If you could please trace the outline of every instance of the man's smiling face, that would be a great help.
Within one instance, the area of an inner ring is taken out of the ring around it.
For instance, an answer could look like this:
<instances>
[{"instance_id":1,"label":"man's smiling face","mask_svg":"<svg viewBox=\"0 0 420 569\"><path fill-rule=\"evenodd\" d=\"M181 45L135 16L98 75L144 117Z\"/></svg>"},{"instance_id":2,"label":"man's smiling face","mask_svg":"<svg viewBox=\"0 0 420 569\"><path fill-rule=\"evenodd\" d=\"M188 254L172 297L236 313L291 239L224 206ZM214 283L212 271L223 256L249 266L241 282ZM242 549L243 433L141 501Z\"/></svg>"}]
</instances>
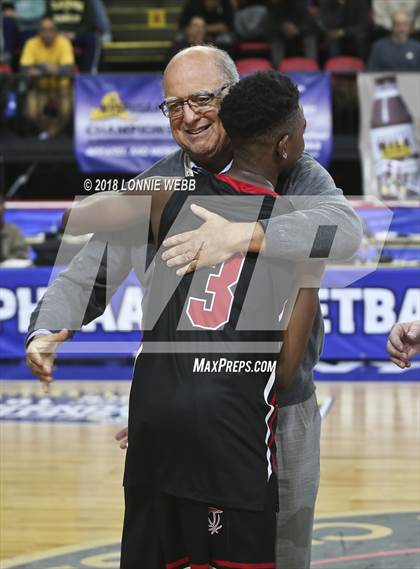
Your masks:
<instances>
[{"instance_id":1,"label":"man's smiling face","mask_svg":"<svg viewBox=\"0 0 420 569\"><path fill-rule=\"evenodd\" d=\"M212 161L219 159L222 154L226 154L228 161L230 157L230 143L218 115L220 99L216 97L211 108L204 113L192 110L189 105L185 102L182 115L169 119L173 136L178 145L190 156L193 161L203 166ZM214 92L221 88L226 81L221 69L217 64L215 55L204 51L181 54L169 63L164 76L164 83L165 99L182 99L201 92Z\"/></svg>"}]
</instances>

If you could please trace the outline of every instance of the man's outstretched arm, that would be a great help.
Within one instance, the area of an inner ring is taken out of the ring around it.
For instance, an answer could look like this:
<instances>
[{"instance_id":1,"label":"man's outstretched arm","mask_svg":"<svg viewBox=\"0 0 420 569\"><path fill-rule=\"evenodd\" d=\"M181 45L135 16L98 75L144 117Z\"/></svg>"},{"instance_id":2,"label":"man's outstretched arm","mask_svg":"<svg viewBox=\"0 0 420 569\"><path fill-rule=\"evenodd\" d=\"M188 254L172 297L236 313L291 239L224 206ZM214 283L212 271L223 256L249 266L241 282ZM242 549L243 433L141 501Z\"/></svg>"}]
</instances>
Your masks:
<instances>
[{"instance_id":1,"label":"man's outstretched arm","mask_svg":"<svg viewBox=\"0 0 420 569\"><path fill-rule=\"evenodd\" d=\"M27 349L37 336L42 339L42 335L57 333L64 329L68 330L67 337L71 337L74 331L98 317L103 313L113 294L124 280L133 266L134 254L137 260L141 246L138 240L139 228L133 228L117 234L110 240L108 235L98 233L86 244L69 265L55 280L38 303L31 315L26 342ZM137 179L158 175L167 176L179 176L184 174L183 152L178 151L158 162L142 174ZM40 378L40 368L30 367L34 374ZM85 307L81 315L81 306ZM54 347L58 343L53 342Z\"/></svg>"},{"instance_id":2,"label":"man's outstretched arm","mask_svg":"<svg viewBox=\"0 0 420 569\"><path fill-rule=\"evenodd\" d=\"M87 324L102 314L107 304L115 291L128 274L131 268L130 248L122 242L115 242L109 247L105 237L98 234L93 237L74 258L70 264L51 284L31 314L26 343L27 366L42 381L53 381L52 373L56 350L62 341L73 336L82 325Z\"/></svg>"},{"instance_id":3,"label":"man's outstretched arm","mask_svg":"<svg viewBox=\"0 0 420 569\"><path fill-rule=\"evenodd\" d=\"M312 257L334 261L346 260L356 253L362 238L362 226L358 216L326 170L314 160L305 155L302 163L297 166L286 184L285 193L294 208L293 212L276 216L275 209L270 220L262 220L257 223L233 223L198 206L193 209L194 213L203 220L203 224L196 230L173 236L165 241L163 245L167 248L164 257L169 266L176 267L180 274L221 262L238 252L250 251L256 253L260 252L265 256L298 262L307 260ZM191 264L190 251L196 251L201 247L200 258Z\"/></svg>"}]
</instances>

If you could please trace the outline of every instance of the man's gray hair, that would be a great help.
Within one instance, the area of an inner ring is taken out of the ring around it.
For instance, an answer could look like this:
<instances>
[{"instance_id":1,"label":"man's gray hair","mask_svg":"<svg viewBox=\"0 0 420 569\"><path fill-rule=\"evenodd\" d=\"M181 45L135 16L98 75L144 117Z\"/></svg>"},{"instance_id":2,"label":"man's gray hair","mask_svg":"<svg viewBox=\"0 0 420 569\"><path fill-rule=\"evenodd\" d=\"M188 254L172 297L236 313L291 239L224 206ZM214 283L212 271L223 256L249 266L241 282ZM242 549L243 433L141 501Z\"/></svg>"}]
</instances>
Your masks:
<instances>
[{"instance_id":1,"label":"man's gray hair","mask_svg":"<svg viewBox=\"0 0 420 569\"><path fill-rule=\"evenodd\" d=\"M224 83L228 83L231 84L239 81L239 75L235 63L227 52L212 45L204 45L202 46L194 46L185 48L177 53L171 60L171 61L187 53L202 52L207 53L214 56L217 65L222 73L224 79Z\"/></svg>"},{"instance_id":2,"label":"man's gray hair","mask_svg":"<svg viewBox=\"0 0 420 569\"><path fill-rule=\"evenodd\" d=\"M240 78L235 63L227 52L219 48L212 46L206 46L214 52L217 57L218 64L222 72L226 83L234 83L238 82Z\"/></svg>"}]
</instances>

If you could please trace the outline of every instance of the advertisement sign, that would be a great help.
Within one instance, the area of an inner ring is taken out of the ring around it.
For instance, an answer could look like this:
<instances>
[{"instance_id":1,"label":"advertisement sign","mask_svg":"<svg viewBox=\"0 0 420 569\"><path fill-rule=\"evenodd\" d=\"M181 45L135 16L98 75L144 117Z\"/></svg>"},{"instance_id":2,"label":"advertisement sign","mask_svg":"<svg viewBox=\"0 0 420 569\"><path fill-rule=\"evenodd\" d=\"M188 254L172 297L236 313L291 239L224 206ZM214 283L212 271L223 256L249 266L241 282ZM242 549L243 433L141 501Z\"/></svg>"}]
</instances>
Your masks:
<instances>
[{"instance_id":1,"label":"advertisement sign","mask_svg":"<svg viewBox=\"0 0 420 569\"><path fill-rule=\"evenodd\" d=\"M75 94L75 152L80 169L84 172L123 172L137 174L146 169L163 157L178 149L172 138L168 120L164 117L158 107L163 98L160 75L146 75L140 74L132 75L102 74L100 75L80 75L76 77Z\"/></svg>"},{"instance_id":2,"label":"advertisement sign","mask_svg":"<svg viewBox=\"0 0 420 569\"><path fill-rule=\"evenodd\" d=\"M325 167L329 165L331 157L333 140L332 133L332 110L331 87L331 77L329 73L286 73L297 84L300 94L301 102L307 123L307 126L304 137L305 143L305 150Z\"/></svg>"},{"instance_id":3,"label":"advertisement sign","mask_svg":"<svg viewBox=\"0 0 420 569\"><path fill-rule=\"evenodd\" d=\"M366 274L364 269L350 269L355 284L345 288L329 288L328 282L338 282L334 272L342 269L327 269L324 279L324 286L319 293L326 335L322 358L326 360L387 360L386 341L390 329L398 321L409 321L420 319L420 291L417 268L381 268L357 281L359 275ZM104 314L78 332L73 340L63 345L64 352L72 357L83 357L101 354L107 358L113 355L120 357L132 356L138 349L141 338L140 328L142 316L142 291L134 273L130 273L124 284L118 289ZM15 358L24 356L24 340L28 326L30 314L48 286L51 268L30 268L26 269L1 269L0 274L1 279L0 294L0 352L3 358Z\"/></svg>"},{"instance_id":4,"label":"advertisement sign","mask_svg":"<svg viewBox=\"0 0 420 569\"><path fill-rule=\"evenodd\" d=\"M416 73L360 73L358 77L359 103L361 114L361 126L359 144L362 161L364 194L373 195L385 200L418 200L420 196L420 172L419 151L420 129L420 110L418 102L420 98L420 75Z\"/></svg>"}]
</instances>

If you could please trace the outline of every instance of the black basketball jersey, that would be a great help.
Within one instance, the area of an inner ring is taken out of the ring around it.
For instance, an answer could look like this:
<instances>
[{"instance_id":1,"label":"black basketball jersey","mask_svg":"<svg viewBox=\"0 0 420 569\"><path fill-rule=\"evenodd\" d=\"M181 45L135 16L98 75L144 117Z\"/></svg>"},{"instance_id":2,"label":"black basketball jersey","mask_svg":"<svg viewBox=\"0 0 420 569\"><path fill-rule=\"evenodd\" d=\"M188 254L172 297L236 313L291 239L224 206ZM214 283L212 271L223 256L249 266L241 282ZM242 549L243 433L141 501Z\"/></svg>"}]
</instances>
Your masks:
<instances>
[{"instance_id":1,"label":"black basketball jersey","mask_svg":"<svg viewBox=\"0 0 420 569\"><path fill-rule=\"evenodd\" d=\"M281 339L279 317L288 301L294 277L293 264L269 260L257 262L257 254L237 255L216 266L199 270L180 279L162 260L160 251L157 255L143 323L144 331L142 349L137 358L130 397L129 435L124 484L154 482L163 492L209 503L216 506L252 510L263 510L269 480L275 472L275 430L276 412L275 368ZM160 223L158 248L166 237L196 228L203 222L190 211L190 203L200 205L232 221L253 221L270 216L273 206L279 199L274 192L221 175L197 177L195 192L175 192L166 204ZM252 277L256 266L256 286L258 294L250 294ZM282 200L283 212L292 210L286 200ZM282 272L281 291L278 282L279 268Z\"/></svg>"}]
</instances>

